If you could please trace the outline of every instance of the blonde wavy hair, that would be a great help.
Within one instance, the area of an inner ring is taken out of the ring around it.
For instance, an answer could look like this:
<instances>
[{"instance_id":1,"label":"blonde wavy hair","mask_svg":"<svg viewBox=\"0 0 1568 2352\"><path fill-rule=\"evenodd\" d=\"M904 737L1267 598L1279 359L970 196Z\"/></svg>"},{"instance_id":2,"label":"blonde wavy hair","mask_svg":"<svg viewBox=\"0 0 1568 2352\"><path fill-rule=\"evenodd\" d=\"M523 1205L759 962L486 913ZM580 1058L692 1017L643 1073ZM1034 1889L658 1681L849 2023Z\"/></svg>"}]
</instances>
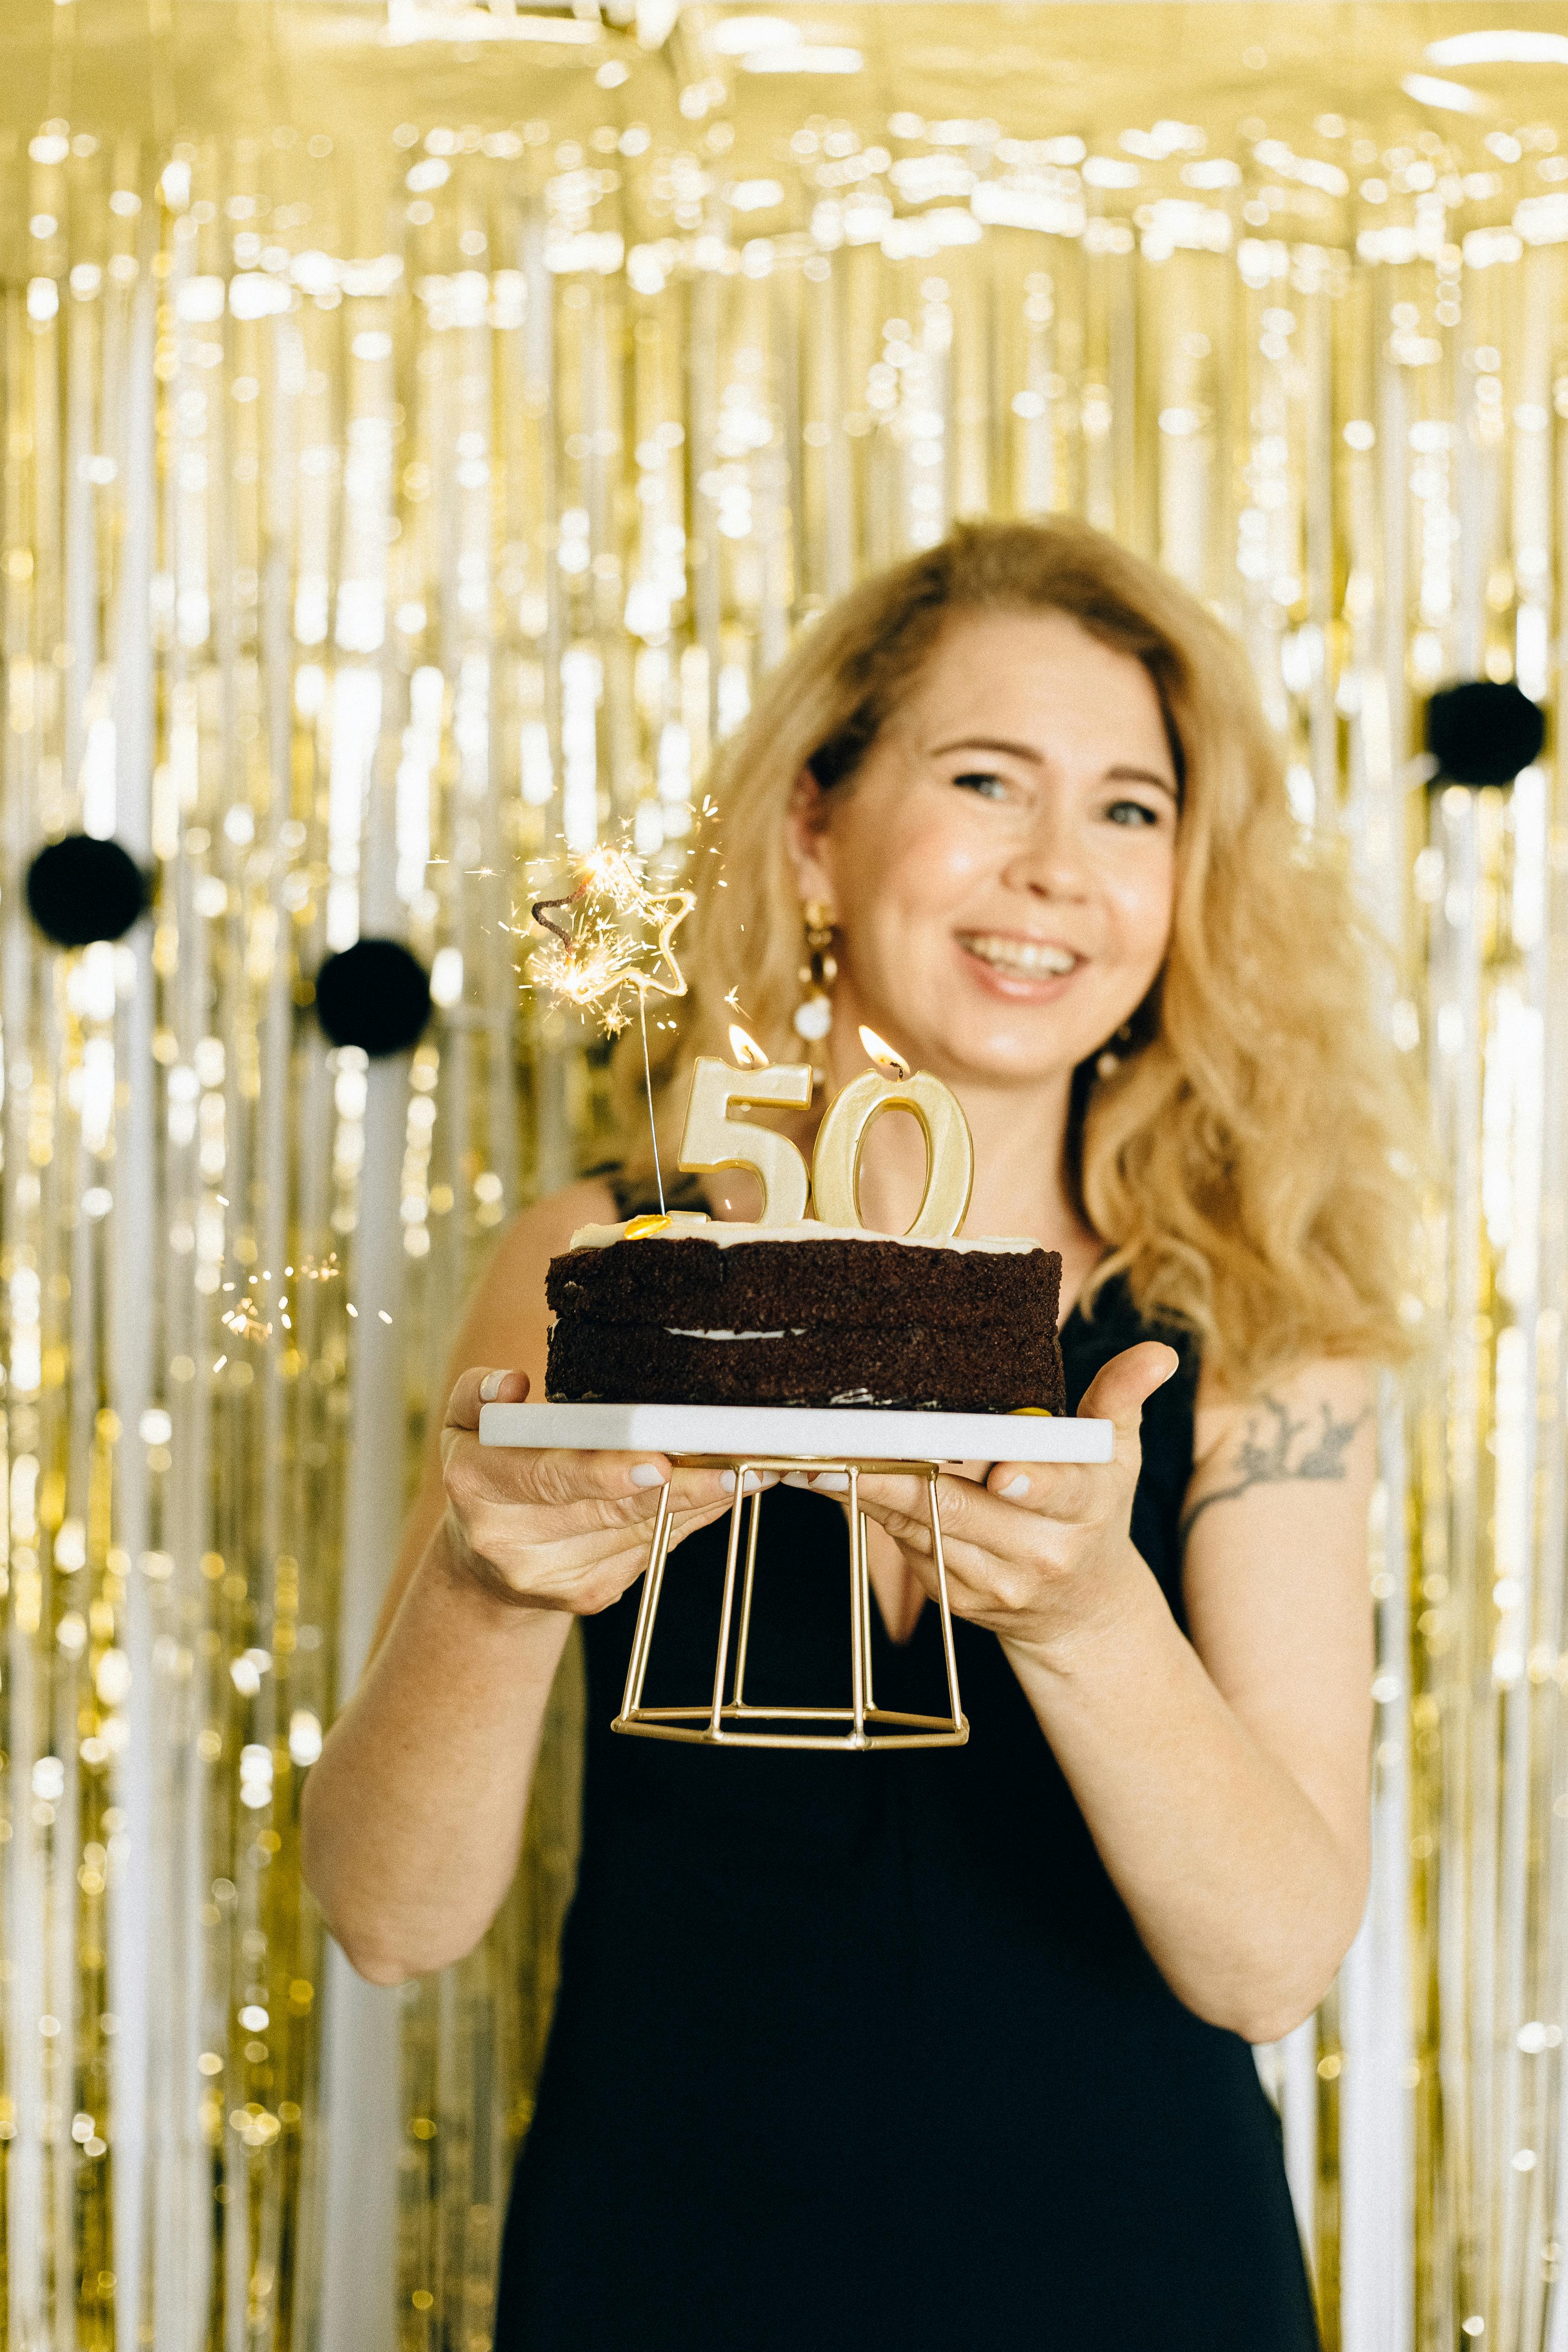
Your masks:
<instances>
[{"instance_id":1,"label":"blonde wavy hair","mask_svg":"<svg viewBox=\"0 0 1568 2352\"><path fill-rule=\"evenodd\" d=\"M1089 1223L1109 1247L1083 1289L1084 1312L1106 1283L1121 1275L1142 1317L1190 1328L1226 1389L1245 1396L1275 1373L1325 1354L1393 1363L1407 1356L1418 1217L1416 1166L1424 1128L1411 1083L1374 1014L1376 944L1352 895L1342 858L1305 835L1289 809L1281 757L1240 646L1191 595L1166 574L1080 522L964 524L939 545L866 580L809 629L764 683L748 721L721 751L710 783L719 810L721 858L700 857L687 996L671 1005L675 1027L656 1032L660 1127L672 1157L692 1058L725 1052L731 989L773 1059L800 1058L791 1020L801 995L802 911L785 845L785 815L798 779L808 769L831 800L853 791L856 769L952 618L988 611L1056 611L1144 666L1159 695L1182 786L1171 944L1159 982L1133 1022L1133 1046L1104 1080L1090 1057L1077 1074L1068 1167ZM649 1170L639 1045L634 1029L623 1042L616 1076L628 1172Z\"/></svg>"}]
</instances>

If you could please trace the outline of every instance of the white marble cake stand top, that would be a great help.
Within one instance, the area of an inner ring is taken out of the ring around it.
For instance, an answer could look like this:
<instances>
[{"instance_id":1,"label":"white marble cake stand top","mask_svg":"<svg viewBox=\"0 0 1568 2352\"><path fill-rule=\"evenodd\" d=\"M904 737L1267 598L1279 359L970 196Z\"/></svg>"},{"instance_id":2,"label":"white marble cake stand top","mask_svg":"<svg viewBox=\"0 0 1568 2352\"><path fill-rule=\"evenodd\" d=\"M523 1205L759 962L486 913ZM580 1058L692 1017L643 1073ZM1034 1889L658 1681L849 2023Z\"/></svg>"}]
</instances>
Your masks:
<instances>
[{"instance_id":1,"label":"white marble cake stand top","mask_svg":"<svg viewBox=\"0 0 1568 2352\"><path fill-rule=\"evenodd\" d=\"M595 1450L652 1450L676 1455L762 1456L919 1462L1011 1461L1032 1463L1106 1463L1113 1457L1113 1424L1106 1420L1062 1416L879 1410L547 1402L487 1404L481 1407L479 1438L484 1446Z\"/></svg>"}]
</instances>

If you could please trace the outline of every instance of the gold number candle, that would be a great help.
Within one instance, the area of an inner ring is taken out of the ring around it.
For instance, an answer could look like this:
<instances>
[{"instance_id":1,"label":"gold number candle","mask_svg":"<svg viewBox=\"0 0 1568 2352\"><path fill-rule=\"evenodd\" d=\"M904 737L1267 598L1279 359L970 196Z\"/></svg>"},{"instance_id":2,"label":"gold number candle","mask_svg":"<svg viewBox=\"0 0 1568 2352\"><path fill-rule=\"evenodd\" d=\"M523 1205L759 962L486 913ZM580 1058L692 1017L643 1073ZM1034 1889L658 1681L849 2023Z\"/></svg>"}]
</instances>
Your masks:
<instances>
[{"instance_id":1,"label":"gold number candle","mask_svg":"<svg viewBox=\"0 0 1568 2352\"><path fill-rule=\"evenodd\" d=\"M926 1181L921 1208L908 1232L910 1238L939 1241L952 1238L962 1230L973 1188L973 1157L972 1138L962 1108L950 1089L930 1072L916 1072L893 1080L870 1071L848 1084L831 1103L818 1131L811 1173L815 1213L823 1224L859 1226L858 1181L861 1159L872 1124L885 1112L901 1108L919 1121L928 1150Z\"/></svg>"},{"instance_id":2,"label":"gold number candle","mask_svg":"<svg viewBox=\"0 0 1568 2352\"><path fill-rule=\"evenodd\" d=\"M806 1108L811 1100L812 1072L805 1064L784 1064L738 1070L717 1057L696 1059L678 1162L683 1171L706 1174L731 1168L749 1169L763 1187L763 1200L756 1223L777 1225L799 1223L806 1215L809 1181L802 1152L784 1136L730 1117L731 1106Z\"/></svg>"}]
</instances>

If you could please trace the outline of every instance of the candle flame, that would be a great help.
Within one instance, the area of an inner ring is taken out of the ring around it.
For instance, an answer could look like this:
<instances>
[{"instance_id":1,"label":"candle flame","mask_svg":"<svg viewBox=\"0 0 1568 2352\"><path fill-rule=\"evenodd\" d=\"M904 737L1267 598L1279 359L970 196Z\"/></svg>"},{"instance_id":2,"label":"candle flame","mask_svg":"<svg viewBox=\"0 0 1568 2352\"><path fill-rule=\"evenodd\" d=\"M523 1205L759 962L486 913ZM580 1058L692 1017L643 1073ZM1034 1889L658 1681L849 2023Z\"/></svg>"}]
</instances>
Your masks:
<instances>
[{"instance_id":1,"label":"candle flame","mask_svg":"<svg viewBox=\"0 0 1568 2352\"><path fill-rule=\"evenodd\" d=\"M861 1024L858 1033L863 1047L870 1060L889 1077L899 1081L906 1080L911 1074L910 1066L883 1039L872 1029Z\"/></svg>"},{"instance_id":2,"label":"candle flame","mask_svg":"<svg viewBox=\"0 0 1568 2352\"><path fill-rule=\"evenodd\" d=\"M739 1024L731 1024L728 1032L731 1052L739 1066L746 1069L757 1069L769 1066L769 1056L749 1032Z\"/></svg>"}]
</instances>

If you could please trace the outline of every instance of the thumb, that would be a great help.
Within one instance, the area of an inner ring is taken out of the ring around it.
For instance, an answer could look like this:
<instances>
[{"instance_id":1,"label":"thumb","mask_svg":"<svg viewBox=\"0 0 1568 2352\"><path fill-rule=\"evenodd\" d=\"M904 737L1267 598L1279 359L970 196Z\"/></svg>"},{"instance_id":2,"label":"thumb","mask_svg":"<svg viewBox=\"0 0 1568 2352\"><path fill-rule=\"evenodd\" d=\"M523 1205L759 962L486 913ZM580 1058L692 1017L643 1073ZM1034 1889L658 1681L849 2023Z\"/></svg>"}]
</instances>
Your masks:
<instances>
[{"instance_id":1,"label":"thumb","mask_svg":"<svg viewBox=\"0 0 1568 2352\"><path fill-rule=\"evenodd\" d=\"M1115 1356L1100 1369L1079 1403L1079 1416L1107 1418L1115 1425L1120 1454L1123 1440L1139 1441L1142 1407L1150 1396L1179 1370L1180 1359L1175 1349L1161 1342L1142 1342Z\"/></svg>"},{"instance_id":2,"label":"thumb","mask_svg":"<svg viewBox=\"0 0 1568 2352\"><path fill-rule=\"evenodd\" d=\"M474 1367L463 1371L454 1386L447 1405L445 1424L447 1430L475 1432L479 1427L481 1404L492 1402L520 1402L526 1400L531 1384L525 1372Z\"/></svg>"}]
</instances>

